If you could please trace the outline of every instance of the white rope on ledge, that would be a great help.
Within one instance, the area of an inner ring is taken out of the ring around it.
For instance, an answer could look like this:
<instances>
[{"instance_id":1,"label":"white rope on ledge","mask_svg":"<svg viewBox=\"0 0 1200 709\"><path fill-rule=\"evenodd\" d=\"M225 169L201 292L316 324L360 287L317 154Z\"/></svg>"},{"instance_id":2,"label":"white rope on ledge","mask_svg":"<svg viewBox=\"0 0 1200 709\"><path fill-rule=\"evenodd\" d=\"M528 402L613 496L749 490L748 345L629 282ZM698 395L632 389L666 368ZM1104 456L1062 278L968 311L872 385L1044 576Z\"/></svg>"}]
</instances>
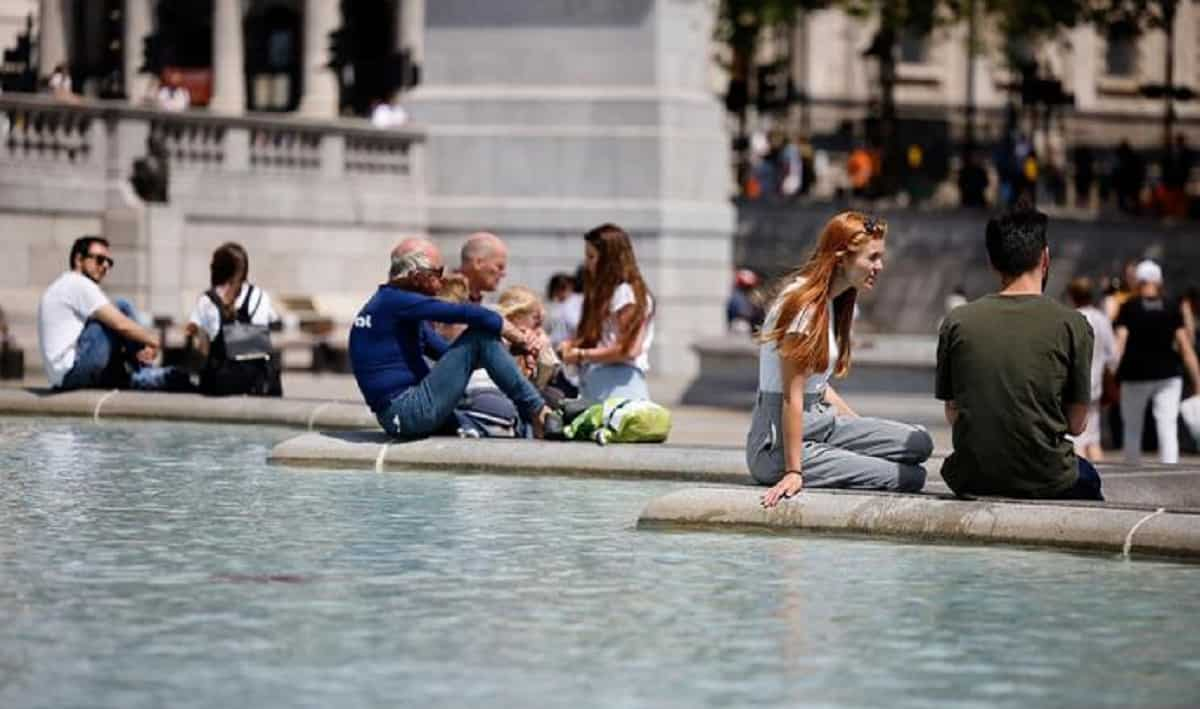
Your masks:
<instances>
[{"instance_id":1,"label":"white rope on ledge","mask_svg":"<svg viewBox=\"0 0 1200 709\"><path fill-rule=\"evenodd\" d=\"M1131 549L1133 537L1137 530L1144 524L1155 517L1165 513L1166 508L1158 508L1156 511L1147 515L1137 522L1129 531L1125 539L1123 547L1123 557L1129 558Z\"/></svg>"},{"instance_id":2,"label":"white rope on ledge","mask_svg":"<svg viewBox=\"0 0 1200 709\"><path fill-rule=\"evenodd\" d=\"M103 396L98 400L93 413L93 423L99 423L100 419L100 411L103 405L111 398L118 394L120 390L114 389Z\"/></svg>"}]
</instances>

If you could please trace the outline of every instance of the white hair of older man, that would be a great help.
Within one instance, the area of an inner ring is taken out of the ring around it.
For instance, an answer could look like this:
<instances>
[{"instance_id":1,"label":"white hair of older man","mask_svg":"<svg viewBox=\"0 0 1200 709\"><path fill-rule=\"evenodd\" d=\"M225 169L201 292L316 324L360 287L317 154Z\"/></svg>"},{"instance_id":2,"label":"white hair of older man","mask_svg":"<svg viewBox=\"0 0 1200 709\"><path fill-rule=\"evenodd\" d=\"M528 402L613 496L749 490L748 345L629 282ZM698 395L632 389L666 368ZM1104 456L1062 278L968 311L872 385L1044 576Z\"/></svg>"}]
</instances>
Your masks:
<instances>
[{"instance_id":1,"label":"white hair of older man","mask_svg":"<svg viewBox=\"0 0 1200 709\"><path fill-rule=\"evenodd\" d=\"M398 254L394 254L391 259L391 265L389 271L389 280L396 280L405 277L418 270L432 268L432 261L424 251L414 250Z\"/></svg>"}]
</instances>

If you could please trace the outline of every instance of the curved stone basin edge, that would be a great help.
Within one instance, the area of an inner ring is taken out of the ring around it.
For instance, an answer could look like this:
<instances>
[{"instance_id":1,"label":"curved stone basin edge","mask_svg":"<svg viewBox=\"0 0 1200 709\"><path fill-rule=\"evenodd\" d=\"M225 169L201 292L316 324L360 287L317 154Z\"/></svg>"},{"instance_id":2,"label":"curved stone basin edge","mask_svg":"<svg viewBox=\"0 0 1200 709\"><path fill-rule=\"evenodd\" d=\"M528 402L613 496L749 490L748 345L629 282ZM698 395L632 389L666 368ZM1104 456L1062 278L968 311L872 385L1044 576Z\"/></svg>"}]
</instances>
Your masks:
<instances>
[{"instance_id":1,"label":"curved stone basin edge","mask_svg":"<svg viewBox=\"0 0 1200 709\"><path fill-rule=\"evenodd\" d=\"M346 431L306 433L281 442L274 447L268 459L270 463L307 467L372 469L376 471L452 471L456 473L509 473L525 475L559 475L648 480L667 480L750 485L754 483L746 471L743 451L731 448L702 448L668 445L608 445L505 439L480 440L438 437L412 441L395 441L380 432Z\"/></svg>"},{"instance_id":2,"label":"curved stone basin edge","mask_svg":"<svg viewBox=\"0 0 1200 709\"><path fill-rule=\"evenodd\" d=\"M643 509L638 521L639 528L813 532L861 534L944 542L1018 544L1166 557L1200 562L1200 514L1180 511L1134 509L1076 503L1026 503L1014 501L955 500L926 495L851 493L801 494L768 511L760 506L761 490L700 488L673 492L654 499Z\"/></svg>"},{"instance_id":3,"label":"curved stone basin edge","mask_svg":"<svg viewBox=\"0 0 1200 709\"><path fill-rule=\"evenodd\" d=\"M194 394L140 392L125 390L82 390L58 392L47 389L0 388L0 413L11 415L66 416L85 416L97 421L114 418L132 418L272 425L318 429L372 429L378 426L373 414L363 404L334 401L237 396L227 397L210 397Z\"/></svg>"}]
</instances>

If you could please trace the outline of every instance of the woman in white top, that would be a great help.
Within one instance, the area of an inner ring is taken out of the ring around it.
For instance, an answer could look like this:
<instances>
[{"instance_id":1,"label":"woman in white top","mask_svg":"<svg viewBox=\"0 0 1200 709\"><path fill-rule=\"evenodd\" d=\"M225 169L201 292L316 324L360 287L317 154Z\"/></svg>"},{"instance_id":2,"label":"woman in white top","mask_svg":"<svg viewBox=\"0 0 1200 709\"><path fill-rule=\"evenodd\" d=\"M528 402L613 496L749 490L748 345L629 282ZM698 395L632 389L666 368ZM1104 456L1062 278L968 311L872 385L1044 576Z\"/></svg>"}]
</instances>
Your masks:
<instances>
[{"instance_id":1,"label":"woman in white top","mask_svg":"<svg viewBox=\"0 0 1200 709\"><path fill-rule=\"evenodd\" d=\"M196 349L206 356L212 343L220 332L223 314L225 320L233 320L237 312L245 306L250 315L250 324L268 326L279 318L273 310L270 297L265 291L248 282L248 254L242 246L232 241L221 245L214 251L210 268L210 284L221 302L220 308L206 293L200 296L190 316L185 329L186 334L193 338Z\"/></svg>"},{"instance_id":2,"label":"woman in white top","mask_svg":"<svg viewBox=\"0 0 1200 709\"><path fill-rule=\"evenodd\" d=\"M654 301L639 271L630 238L624 230L614 224L604 224L585 233L585 284L582 314L576 337L563 343L562 358L565 363L578 365L582 369L580 387L582 396L589 401L600 402L612 397L646 400L650 398L645 376L649 366L648 353L654 337Z\"/></svg>"},{"instance_id":3,"label":"woman in white top","mask_svg":"<svg viewBox=\"0 0 1200 709\"><path fill-rule=\"evenodd\" d=\"M855 212L841 212L832 218L821 233L815 252L805 264L784 279L768 311L760 336L758 395L746 449L748 466L757 483L772 486L761 501L768 508L808 487L875 489L913 492L922 489L926 475L922 464L932 454L933 440L923 428L886 420L859 417L828 383L832 376L844 376L849 370L851 355L850 331L858 292L873 289L884 266L886 222Z\"/></svg>"}]
</instances>

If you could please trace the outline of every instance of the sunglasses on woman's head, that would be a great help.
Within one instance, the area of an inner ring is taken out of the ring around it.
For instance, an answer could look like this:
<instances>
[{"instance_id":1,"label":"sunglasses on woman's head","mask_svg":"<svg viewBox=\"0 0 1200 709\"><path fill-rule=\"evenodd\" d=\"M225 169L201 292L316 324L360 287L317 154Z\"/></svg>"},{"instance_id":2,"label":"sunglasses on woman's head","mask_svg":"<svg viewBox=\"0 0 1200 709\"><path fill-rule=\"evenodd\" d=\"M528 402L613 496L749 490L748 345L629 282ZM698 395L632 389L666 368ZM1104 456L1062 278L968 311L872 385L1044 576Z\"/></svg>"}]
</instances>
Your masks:
<instances>
[{"instance_id":1,"label":"sunglasses on woman's head","mask_svg":"<svg viewBox=\"0 0 1200 709\"><path fill-rule=\"evenodd\" d=\"M882 233L885 228L887 223L886 220L880 217L868 216L863 219L863 231L869 234L874 235Z\"/></svg>"}]
</instances>

